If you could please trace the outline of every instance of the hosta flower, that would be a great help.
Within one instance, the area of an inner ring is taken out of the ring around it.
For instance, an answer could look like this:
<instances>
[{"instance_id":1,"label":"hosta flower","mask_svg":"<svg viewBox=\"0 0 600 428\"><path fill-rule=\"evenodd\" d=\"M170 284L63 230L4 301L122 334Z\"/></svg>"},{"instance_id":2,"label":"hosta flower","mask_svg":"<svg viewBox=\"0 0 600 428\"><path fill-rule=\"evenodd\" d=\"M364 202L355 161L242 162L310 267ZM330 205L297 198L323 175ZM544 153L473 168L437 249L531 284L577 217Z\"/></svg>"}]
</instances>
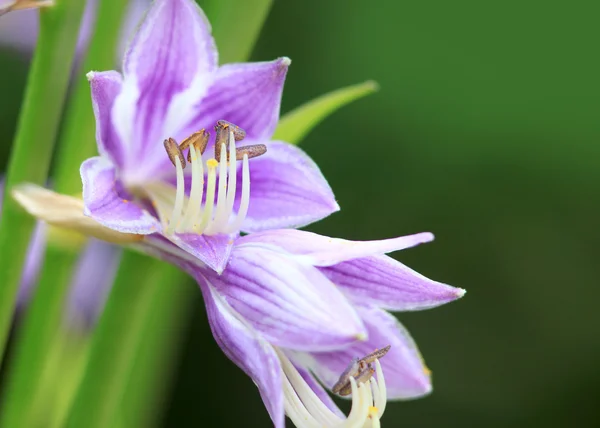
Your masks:
<instances>
[{"instance_id":1,"label":"hosta flower","mask_svg":"<svg viewBox=\"0 0 600 428\"><path fill-rule=\"evenodd\" d=\"M409 334L387 310L400 311L428 309L454 300L464 295L464 291L428 279L384 254L429 241L434 237L427 233L379 241L355 242L331 238L296 230L275 230L256 233L240 238L236 243L228 266L222 275L192 266L187 268L196 278L202 290L213 334L227 356L246 372L257 384L264 402L276 426L284 427L284 410L298 427L343 426L361 427L378 421L384 411L386 399L402 399L418 397L431 392L429 372ZM340 391L340 376L347 373L341 389L353 395L353 408L346 422L313 375L329 388ZM355 361L389 345L389 351L381 361L373 360L374 366L362 366ZM348 377L348 367L353 361L356 365ZM371 380L375 370L377 381Z\"/></svg>"},{"instance_id":2,"label":"hosta flower","mask_svg":"<svg viewBox=\"0 0 600 428\"><path fill-rule=\"evenodd\" d=\"M302 226L330 214L338 209L331 190L315 164L300 150L286 143L270 140L278 120L281 95L290 59L282 58L271 62L232 64L219 67L209 24L202 12L192 0L156 0L146 16L125 55L122 76L115 71L89 73L97 129L96 133L100 157L89 159L81 166L85 213L99 223L118 232L146 235L157 233L220 273L224 269L234 241L240 230L250 232L269 228ZM236 125L217 127L219 142L215 145L214 125L223 120ZM234 131L234 138L229 138L229 131Z\"/></svg>"}]
</instances>

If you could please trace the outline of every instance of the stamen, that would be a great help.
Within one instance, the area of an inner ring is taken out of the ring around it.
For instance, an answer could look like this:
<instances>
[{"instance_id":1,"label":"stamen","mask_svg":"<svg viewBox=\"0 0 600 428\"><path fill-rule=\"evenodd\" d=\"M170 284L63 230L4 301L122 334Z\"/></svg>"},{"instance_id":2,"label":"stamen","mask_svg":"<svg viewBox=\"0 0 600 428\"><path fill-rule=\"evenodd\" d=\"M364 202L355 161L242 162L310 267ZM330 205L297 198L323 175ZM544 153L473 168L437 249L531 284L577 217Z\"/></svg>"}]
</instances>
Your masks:
<instances>
[{"instance_id":1,"label":"stamen","mask_svg":"<svg viewBox=\"0 0 600 428\"><path fill-rule=\"evenodd\" d=\"M215 131L217 127L229 128L229 130L234 133L233 134L235 141L239 141L243 140L246 136L246 131L239 127L240 126L235 125L230 122L223 120L218 120L215 129Z\"/></svg>"},{"instance_id":2,"label":"stamen","mask_svg":"<svg viewBox=\"0 0 600 428\"><path fill-rule=\"evenodd\" d=\"M347 418L342 419L324 404L308 384L283 352L276 348L274 348L280 360L284 376L283 380L284 406L287 415L297 428L314 427L354 428L380 427L380 419L385 409L386 391L382 369L378 359L373 360L376 368L368 366L357 376L350 376L347 383L352 397L352 406ZM345 370L341 377L355 370L359 360L355 359L351 365ZM375 371L377 379L371 377Z\"/></svg>"},{"instance_id":3,"label":"stamen","mask_svg":"<svg viewBox=\"0 0 600 428\"><path fill-rule=\"evenodd\" d=\"M260 144L247 146L236 149L235 142L245 137L245 131L227 121L218 121L216 128L215 158L207 160L205 171L202 156L206 149L210 134L203 129L186 138L179 146L172 137L164 141L165 150L176 169L177 186L174 197L167 187L161 191L155 189L155 195L160 195L160 203L153 199L160 216L164 220L167 233L224 234L239 231L248 212L250 195L249 159L264 154L267 150L265 145ZM183 150L188 150L187 161L191 167L191 185L189 191L189 198L184 197L186 193L183 169L187 166ZM238 212L235 216L234 207L236 200L238 169L237 160L242 160L241 173L241 197ZM173 209L170 216L165 208L172 203ZM206 195L203 201L205 183L206 185Z\"/></svg>"},{"instance_id":4,"label":"stamen","mask_svg":"<svg viewBox=\"0 0 600 428\"><path fill-rule=\"evenodd\" d=\"M236 153L236 160L242 160L243 156L247 154L249 159L263 155L267 151L267 147L263 144L258 144L256 145L250 145L237 148Z\"/></svg>"},{"instance_id":5,"label":"stamen","mask_svg":"<svg viewBox=\"0 0 600 428\"><path fill-rule=\"evenodd\" d=\"M199 149L201 156L205 150L209 140L210 134L203 129L197 132L196 132L182 142L179 147L182 152L189 147L194 147ZM189 150L187 158L188 162L192 163L191 156L192 150Z\"/></svg>"},{"instance_id":6,"label":"stamen","mask_svg":"<svg viewBox=\"0 0 600 428\"><path fill-rule=\"evenodd\" d=\"M174 166L176 166L175 159L179 157L182 168L185 168L186 165L184 156L176 141L172 138L167 138L169 139L164 140L164 146L167 153L170 159Z\"/></svg>"}]
</instances>

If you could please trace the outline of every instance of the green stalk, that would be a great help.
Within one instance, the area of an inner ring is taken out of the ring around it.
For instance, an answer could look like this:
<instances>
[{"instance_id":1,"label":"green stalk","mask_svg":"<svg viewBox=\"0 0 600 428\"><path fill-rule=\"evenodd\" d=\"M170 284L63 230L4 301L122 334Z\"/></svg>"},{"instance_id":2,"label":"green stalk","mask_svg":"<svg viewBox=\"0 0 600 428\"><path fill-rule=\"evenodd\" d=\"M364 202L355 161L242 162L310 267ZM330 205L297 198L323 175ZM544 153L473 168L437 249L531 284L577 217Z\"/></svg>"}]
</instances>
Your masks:
<instances>
[{"instance_id":1,"label":"green stalk","mask_svg":"<svg viewBox=\"0 0 600 428\"><path fill-rule=\"evenodd\" d=\"M162 284L157 288L144 324L140 346L135 350L136 354L118 412L118 427L155 427L161 419L164 408L164 402L170 391L169 386L181 349L181 343L187 329L195 302L201 298L197 285L181 271L169 265L165 265L158 269Z\"/></svg>"},{"instance_id":2,"label":"green stalk","mask_svg":"<svg viewBox=\"0 0 600 428\"><path fill-rule=\"evenodd\" d=\"M48 357L51 353L54 341L60 331L63 318L65 298L72 275L71 266L79 255L75 250L69 251L49 244L46 250L46 263L32 301L19 331L14 356L14 367L10 365L0 421L1 427L32 427L32 421L39 419L45 407L40 395L43 388L39 388L50 375L51 365Z\"/></svg>"},{"instance_id":3,"label":"green stalk","mask_svg":"<svg viewBox=\"0 0 600 428\"><path fill-rule=\"evenodd\" d=\"M71 410L67 425L69 427L101 428L115 426L117 419L117 412L137 356L143 340L143 333L149 319L155 315L152 310L155 306L156 298L161 288L167 288L170 293L183 284L167 283L171 276L171 271L164 268L163 263L132 252L124 252L123 259L104 311L98 323L96 332L92 339L89 358L81 384Z\"/></svg>"},{"instance_id":4,"label":"green stalk","mask_svg":"<svg viewBox=\"0 0 600 428\"><path fill-rule=\"evenodd\" d=\"M60 193L74 195L81 193L81 182L79 174L79 167L84 160L97 154L95 135L95 120L92 107L89 82L86 77L86 73L93 70L109 70L114 69L120 32L128 2L123 0L102 0L98 5L95 30L89 46L88 52L81 68L81 72L77 73L74 92L67 105L61 143L58 148L57 158L53 175L56 190Z\"/></svg>"},{"instance_id":5,"label":"green stalk","mask_svg":"<svg viewBox=\"0 0 600 428\"><path fill-rule=\"evenodd\" d=\"M37 44L29 73L27 85L8 168L6 184L8 189L18 183L26 181L43 185L46 180L67 88L81 19L85 3L80 0L57 0L55 6L40 11L40 28ZM18 288L29 239L35 223L34 219L26 215L9 196L10 192L5 192L2 218L0 222L0 361L4 353L8 334L12 321ZM9 15L3 19L11 19Z\"/></svg>"},{"instance_id":6,"label":"green stalk","mask_svg":"<svg viewBox=\"0 0 600 428\"><path fill-rule=\"evenodd\" d=\"M212 25L213 33L219 52L219 58L221 64L248 60L264 22L270 10L273 0L200 0L201 4Z\"/></svg>"},{"instance_id":7,"label":"green stalk","mask_svg":"<svg viewBox=\"0 0 600 428\"><path fill-rule=\"evenodd\" d=\"M27 415L45 408L50 411L45 405L56 396L54 377L48 375L47 371L51 370L47 360L39 357L51 355L56 342L65 342L60 326L66 296L71 279L71 275L78 259L76 252L78 248L70 246L53 246L52 235L49 244L52 248L44 260L41 279L32 304L26 314L22 327L18 332L17 343L10 371L3 405L2 426L28 426L23 424ZM71 194L80 192L81 184L79 169L81 162L96 152L94 115L91 104L89 85L84 73L79 73L74 93L66 109L67 116L56 161L54 184L57 192ZM102 30L94 32L82 70L113 68L119 31L127 3L121 0L105 0L99 3L96 27ZM68 396L66 384L61 383L61 395ZM85 355L85 347L80 347L81 352ZM65 77L71 73L67 69ZM71 385L79 384L75 380Z\"/></svg>"}]
</instances>

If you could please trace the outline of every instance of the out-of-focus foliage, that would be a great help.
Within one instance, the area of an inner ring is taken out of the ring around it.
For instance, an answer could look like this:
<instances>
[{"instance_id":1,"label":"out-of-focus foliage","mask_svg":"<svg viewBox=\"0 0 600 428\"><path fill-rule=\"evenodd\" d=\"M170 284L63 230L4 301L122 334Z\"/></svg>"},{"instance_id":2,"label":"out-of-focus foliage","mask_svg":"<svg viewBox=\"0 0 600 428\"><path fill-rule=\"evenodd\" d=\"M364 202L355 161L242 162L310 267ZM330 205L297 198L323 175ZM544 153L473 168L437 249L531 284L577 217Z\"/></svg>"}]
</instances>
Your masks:
<instances>
[{"instance_id":1,"label":"out-of-focus foliage","mask_svg":"<svg viewBox=\"0 0 600 428\"><path fill-rule=\"evenodd\" d=\"M284 112L330 90L369 79L377 80L382 90L344 108L315 128L302 143L329 180L343 210L312 228L321 233L353 239L372 239L429 230L436 234L436 242L394 255L425 275L469 290L462 300L432 311L398 314L415 338L434 375L434 393L426 399L390 405L383 420L384 426L437 427L443 426L530 427L595 426L600 418L595 404L600 377L597 303L600 299L598 250L600 241L600 62L596 53L600 30L596 23L600 5L593 2L564 2L510 1L499 3L470 0L438 1L276 0L253 57L260 61L285 55L293 59L284 94ZM253 383L225 358L212 339L201 304L199 305L164 426L186 426L212 420L220 426L268 426L269 420ZM5 162L22 91L25 62L6 52L1 55L0 103L1 159Z\"/></svg>"}]
</instances>

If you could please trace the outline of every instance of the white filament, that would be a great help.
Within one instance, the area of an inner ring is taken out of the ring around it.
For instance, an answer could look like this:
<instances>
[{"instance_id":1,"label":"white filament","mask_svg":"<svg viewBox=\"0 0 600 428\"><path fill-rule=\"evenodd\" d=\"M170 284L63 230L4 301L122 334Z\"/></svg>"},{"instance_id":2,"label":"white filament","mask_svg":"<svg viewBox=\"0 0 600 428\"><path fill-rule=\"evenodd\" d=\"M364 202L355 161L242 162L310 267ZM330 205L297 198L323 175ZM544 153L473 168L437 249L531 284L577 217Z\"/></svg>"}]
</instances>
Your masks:
<instances>
[{"instance_id":1,"label":"white filament","mask_svg":"<svg viewBox=\"0 0 600 428\"><path fill-rule=\"evenodd\" d=\"M203 201L205 180L202 156L198 149L192 146L190 148L191 185L189 198L185 204L185 185L183 168L179 158L175 158L177 181L176 195L172 213L168 220L167 233L190 233L210 235L231 233L239 230L244 221L248 211L250 195L250 184L248 156L244 155L242 163L242 193L237 216L234 215L234 207L237 185L237 166L235 158L235 139L230 131L229 162L225 143L220 146L220 161L209 159L206 163L206 193L204 205Z\"/></svg>"},{"instance_id":2,"label":"white filament","mask_svg":"<svg viewBox=\"0 0 600 428\"><path fill-rule=\"evenodd\" d=\"M347 419L342 419L326 406L302 377L287 357L280 350L275 349L281 362L284 375L283 386L285 412L297 428L317 428L321 427L346 428L380 427L380 419L385 409L385 402L387 398L385 382L382 369L379 360L375 360L378 383L375 377L364 383L358 384L354 378L350 377L352 393L352 407Z\"/></svg>"}]
</instances>

